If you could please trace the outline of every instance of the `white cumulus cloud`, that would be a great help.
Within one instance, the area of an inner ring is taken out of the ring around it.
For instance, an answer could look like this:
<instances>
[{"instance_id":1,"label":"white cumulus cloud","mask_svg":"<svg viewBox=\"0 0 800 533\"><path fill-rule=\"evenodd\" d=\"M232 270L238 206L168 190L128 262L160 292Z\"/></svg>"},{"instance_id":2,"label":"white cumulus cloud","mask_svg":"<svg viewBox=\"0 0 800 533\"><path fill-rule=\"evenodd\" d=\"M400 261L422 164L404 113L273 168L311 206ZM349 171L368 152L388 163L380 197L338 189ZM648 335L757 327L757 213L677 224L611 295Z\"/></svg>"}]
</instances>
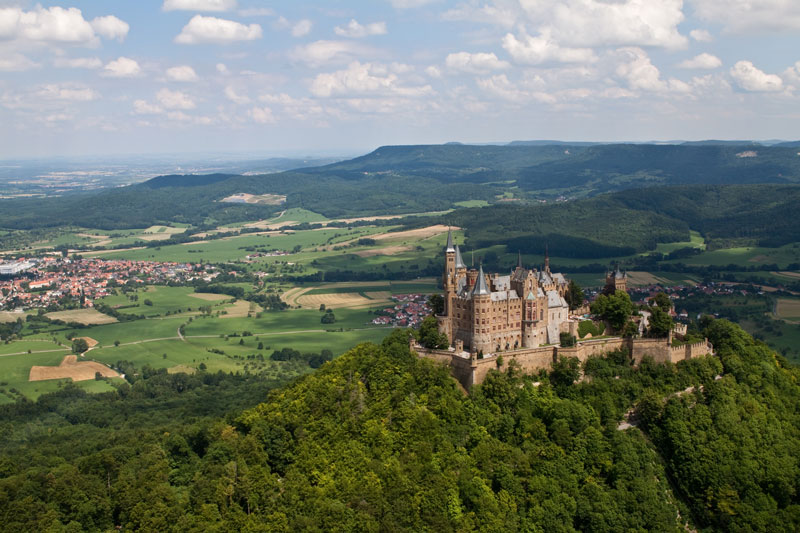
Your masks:
<instances>
[{"instance_id":1,"label":"white cumulus cloud","mask_svg":"<svg viewBox=\"0 0 800 533\"><path fill-rule=\"evenodd\" d=\"M119 58L110 62L105 65L103 75L109 77L124 78L137 77L141 72L141 68L136 60L125 57L119 57Z\"/></svg>"},{"instance_id":2,"label":"white cumulus cloud","mask_svg":"<svg viewBox=\"0 0 800 533\"><path fill-rule=\"evenodd\" d=\"M37 97L49 100L80 101L85 102L95 100L99 98L99 94L94 90L85 86L74 84L49 84L41 86L36 93Z\"/></svg>"},{"instance_id":3,"label":"white cumulus cloud","mask_svg":"<svg viewBox=\"0 0 800 533\"><path fill-rule=\"evenodd\" d=\"M22 54L16 53L12 53L8 54L0 55L0 71L24 71L39 67L40 65Z\"/></svg>"},{"instance_id":4,"label":"white cumulus cloud","mask_svg":"<svg viewBox=\"0 0 800 533\"><path fill-rule=\"evenodd\" d=\"M387 33L387 27L385 22L379 22L369 23L365 25L360 24L357 20L351 19L347 25L343 26L338 26L334 28L334 32L340 36L354 38L360 38L375 35L383 35Z\"/></svg>"},{"instance_id":5,"label":"white cumulus cloud","mask_svg":"<svg viewBox=\"0 0 800 533\"><path fill-rule=\"evenodd\" d=\"M181 44L191 44L210 43L223 44L238 41L248 41L262 38L262 29L260 25L256 24L245 25L234 21L199 15L195 15L184 27L179 35L175 38L175 42Z\"/></svg>"},{"instance_id":6,"label":"white cumulus cloud","mask_svg":"<svg viewBox=\"0 0 800 533\"><path fill-rule=\"evenodd\" d=\"M160 105L167 109L174 109L185 110L194 109L196 106L195 102L185 93L178 91L172 91L165 88L158 91L156 95L156 99Z\"/></svg>"},{"instance_id":7,"label":"white cumulus cloud","mask_svg":"<svg viewBox=\"0 0 800 533\"><path fill-rule=\"evenodd\" d=\"M157 105L149 103L143 100L135 100L133 103L134 109L134 113L142 115L146 115L159 114L163 113L164 109Z\"/></svg>"},{"instance_id":8,"label":"white cumulus cloud","mask_svg":"<svg viewBox=\"0 0 800 533\"><path fill-rule=\"evenodd\" d=\"M122 42L128 34L130 28L129 24L114 16L104 16L102 17L97 17L91 21L92 28L100 35L108 39L116 39Z\"/></svg>"},{"instance_id":9,"label":"white cumulus cloud","mask_svg":"<svg viewBox=\"0 0 800 533\"><path fill-rule=\"evenodd\" d=\"M508 62L498 59L494 53L476 53L461 52L449 54L446 58L445 63L448 68L455 71L476 74L488 73L492 71L505 69L511 66Z\"/></svg>"},{"instance_id":10,"label":"white cumulus cloud","mask_svg":"<svg viewBox=\"0 0 800 533\"><path fill-rule=\"evenodd\" d=\"M684 21L683 0L619 0L615 1L595 0L521 0L520 3L529 21L537 26L542 32L564 46L580 47L633 45L672 48L684 48L688 41L678 30L677 26Z\"/></svg>"},{"instance_id":11,"label":"white cumulus cloud","mask_svg":"<svg viewBox=\"0 0 800 533\"><path fill-rule=\"evenodd\" d=\"M319 66L331 63L345 63L364 53L367 49L351 41L320 40L301 46L297 47L290 53L290 57L294 60L306 63L312 66Z\"/></svg>"},{"instance_id":12,"label":"white cumulus cloud","mask_svg":"<svg viewBox=\"0 0 800 533\"><path fill-rule=\"evenodd\" d=\"M275 119L271 109L268 107L260 107L256 106L251 109L249 113L251 117L254 121L258 123L265 124L274 123Z\"/></svg>"},{"instance_id":13,"label":"white cumulus cloud","mask_svg":"<svg viewBox=\"0 0 800 533\"><path fill-rule=\"evenodd\" d=\"M793 0L691 0L696 15L703 20L722 25L727 32L743 33L752 32L800 30L800 3Z\"/></svg>"},{"instance_id":14,"label":"white cumulus cloud","mask_svg":"<svg viewBox=\"0 0 800 533\"><path fill-rule=\"evenodd\" d=\"M166 75L169 80L179 82L193 82L199 79L195 71L191 66L184 65L169 68L166 72Z\"/></svg>"},{"instance_id":15,"label":"white cumulus cloud","mask_svg":"<svg viewBox=\"0 0 800 533\"><path fill-rule=\"evenodd\" d=\"M543 36L533 37L524 33L519 39L514 35L510 33L503 38L503 47L512 57L518 63L534 65L551 62L580 63L590 62L596 59L594 52L591 48L565 48L560 46L556 40Z\"/></svg>"},{"instance_id":16,"label":"white cumulus cloud","mask_svg":"<svg viewBox=\"0 0 800 533\"><path fill-rule=\"evenodd\" d=\"M67 58L59 57L54 60L53 65L59 68L74 68L97 69L103 66L102 62L99 58L95 57Z\"/></svg>"},{"instance_id":17,"label":"white cumulus cloud","mask_svg":"<svg viewBox=\"0 0 800 533\"><path fill-rule=\"evenodd\" d=\"M438 1L440 0L390 0L391 5L398 9L403 9L418 8Z\"/></svg>"},{"instance_id":18,"label":"white cumulus cloud","mask_svg":"<svg viewBox=\"0 0 800 533\"><path fill-rule=\"evenodd\" d=\"M162 9L165 11L179 10L198 11L227 11L237 8L237 0L164 0Z\"/></svg>"},{"instance_id":19,"label":"white cumulus cloud","mask_svg":"<svg viewBox=\"0 0 800 533\"><path fill-rule=\"evenodd\" d=\"M714 69L718 68L722 65L722 61L717 57L711 54L706 53L702 53L692 58L684 61L678 64L679 68L692 69Z\"/></svg>"},{"instance_id":20,"label":"white cumulus cloud","mask_svg":"<svg viewBox=\"0 0 800 533\"><path fill-rule=\"evenodd\" d=\"M706 30L702 29L696 29L690 31L690 35L693 40L700 42L712 42L713 38L710 32Z\"/></svg>"},{"instance_id":21,"label":"white cumulus cloud","mask_svg":"<svg viewBox=\"0 0 800 533\"><path fill-rule=\"evenodd\" d=\"M310 88L312 94L318 97L327 97L347 95L395 95L407 97L416 97L434 93L430 85L418 86L402 86L396 73L390 72L386 66L380 64L362 63L356 61L352 63L345 69L329 73L319 74L313 81Z\"/></svg>"},{"instance_id":22,"label":"white cumulus cloud","mask_svg":"<svg viewBox=\"0 0 800 533\"><path fill-rule=\"evenodd\" d=\"M691 92L691 86L683 81L676 79L663 80L659 70L652 62L644 50L634 47L629 47L618 50L622 58L622 62L616 67L616 74L626 80L630 89L654 92L664 92L687 93Z\"/></svg>"},{"instance_id":23,"label":"white cumulus cloud","mask_svg":"<svg viewBox=\"0 0 800 533\"><path fill-rule=\"evenodd\" d=\"M89 43L96 38L95 31L90 23L84 19L81 10L73 7L67 9L57 6L46 8L39 6L28 12L16 7L8 8L0 8L0 39L8 40L19 39L35 41L66 43Z\"/></svg>"},{"instance_id":24,"label":"white cumulus cloud","mask_svg":"<svg viewBox=\"0 0 800 533\"><path fill-rule=\"evenodd\" d=\"M768 74L755 67L753 63L749 61L743 60L738 62L731 68L730 73L739 87L746 91L753 92L776 92L783 90L783 81L779 76L772 74Z\"/></svg>"},{"instance_id":25,"label":"white cumulus cloud","mask_svg":"<svg viewBox=\"0 0 800 533\"><path fill-rule=\"evenodd\" d=\"M245 95L240 94L230 85L225 87L224 92L227 99L237 104L241 105L246 104L250 102L250 98Z\"/></svg>"},{"instance_id":26,"label":"white cumulus cloud","mask_svg":"<svg viewBox=\"0 0 800 533\"><path fill-rule=\"evenodd\" d=\"M306 19L302 19L292 26L291 32L292 36L297 37L302 37L307 35L311 32L313 25L312 21Z\"/></svg>"}]
</instances>

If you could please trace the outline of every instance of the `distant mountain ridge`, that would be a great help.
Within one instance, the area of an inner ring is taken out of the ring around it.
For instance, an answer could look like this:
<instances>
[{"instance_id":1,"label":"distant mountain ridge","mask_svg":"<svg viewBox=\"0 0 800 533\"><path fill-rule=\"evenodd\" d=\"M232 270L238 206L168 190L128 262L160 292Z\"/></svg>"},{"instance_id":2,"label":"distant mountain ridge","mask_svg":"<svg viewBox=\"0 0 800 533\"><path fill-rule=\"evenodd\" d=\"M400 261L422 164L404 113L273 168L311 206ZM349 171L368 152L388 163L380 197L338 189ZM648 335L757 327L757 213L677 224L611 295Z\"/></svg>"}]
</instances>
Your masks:
<instances>
[{"instance_id":1,"label":"distant mountain ridge","mask_svg":"<svg viewBox=\"0 0 800 533\"><path fill-rule=\"evenodd\" d=\"M688 144L530 144L522 141L511 146L446 144L442 145L382 146L371 153L345 161L267 174L242 175L224 174L160 176L136 185L57 198L1 200L0 227L19 228L65 225L104 228L144 227L156 222L178 222L205 225L267 218L277 212L277 207L224 204L219 200L236 193L286 195L286 208L302 207L332 218L441 211L458 207L458 203L473 200L524 205L541 200L589 197L607 193L658 186L691 185L800 184L800 157L795 146L768 146L711 141Z\"/></svg>"}]
</instances>

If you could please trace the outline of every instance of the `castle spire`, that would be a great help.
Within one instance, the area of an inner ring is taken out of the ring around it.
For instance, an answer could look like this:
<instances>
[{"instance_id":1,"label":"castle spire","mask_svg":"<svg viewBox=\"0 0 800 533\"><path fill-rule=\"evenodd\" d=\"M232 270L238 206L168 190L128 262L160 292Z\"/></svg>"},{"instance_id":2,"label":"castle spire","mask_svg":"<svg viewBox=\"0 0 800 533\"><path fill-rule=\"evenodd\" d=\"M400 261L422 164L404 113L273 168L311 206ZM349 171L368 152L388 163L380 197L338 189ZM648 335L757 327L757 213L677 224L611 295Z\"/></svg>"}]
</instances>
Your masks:
<instances>
[{"instance_id":1,"label":"castle spire","mask_svg":"<svg viewBox=\"0 0 800 533\"><path fill-rule=\"evenodd\" d=\"M479 272L478 277L472 291L472 296L483 295L489 295L490 292L486 283L485 276L481 264L479 268Z\"/></svg>"},{"instance_id":2,"label":"castle spire","mask_svg":"<svg viewBox=\"0 0 800 533\"><path fill-rule=\"evenodd\" d=\"M452 231L449 227L448 230L448 234L446 248L446 253L454 253L455 249L453 244Z\"/></svg>"},{"instance_id":3,"label":"castle spire","mask_svg":"<svg viewBox=\"0 0 800 533\"><path fill-rule=\"evenodd\" d=\"M457 244L455 247L455 268L457 269L466 268L466 266L464 262L459 248Z\"/></svg>"},{"instance_id":4,"label":"castle spire","mask_svg":"<svg viewBox=\"0 0 800 533\"><path fill-rule=\"evenodd\" d=\"M521 251L518 251L518 262L517 267L518 269L522 269L523 267L521 255Z\"/></svg>"}]
</instances>

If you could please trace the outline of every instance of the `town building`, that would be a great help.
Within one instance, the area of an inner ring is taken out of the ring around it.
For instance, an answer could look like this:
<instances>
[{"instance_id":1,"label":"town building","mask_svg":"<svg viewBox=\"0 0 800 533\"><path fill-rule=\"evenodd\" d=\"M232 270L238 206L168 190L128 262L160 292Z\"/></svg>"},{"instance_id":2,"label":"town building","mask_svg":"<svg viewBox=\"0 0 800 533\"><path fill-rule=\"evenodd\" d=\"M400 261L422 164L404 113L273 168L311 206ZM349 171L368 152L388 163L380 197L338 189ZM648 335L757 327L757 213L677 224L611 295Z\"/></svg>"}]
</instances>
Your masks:
<instances>
[{"instance_id":1,"label":"town building","mask_svg":"<svg viewBox=\"0 0 800 533\"><path fill-rule=\"evenodd\" d=\"M508 274L485 274L481 265L478 270L467 268L458 246L453 244L452 232L449 232L445 252L445 266L443 277L445 310L438 318L440 332L446 334L455 350L486 354L559 343L560 333L569 331L569 308L564 298L569 282L561 273L551 273L547 253L542 270L524 268L520 256L516 268Z\"/></svg>"}]
</instances>

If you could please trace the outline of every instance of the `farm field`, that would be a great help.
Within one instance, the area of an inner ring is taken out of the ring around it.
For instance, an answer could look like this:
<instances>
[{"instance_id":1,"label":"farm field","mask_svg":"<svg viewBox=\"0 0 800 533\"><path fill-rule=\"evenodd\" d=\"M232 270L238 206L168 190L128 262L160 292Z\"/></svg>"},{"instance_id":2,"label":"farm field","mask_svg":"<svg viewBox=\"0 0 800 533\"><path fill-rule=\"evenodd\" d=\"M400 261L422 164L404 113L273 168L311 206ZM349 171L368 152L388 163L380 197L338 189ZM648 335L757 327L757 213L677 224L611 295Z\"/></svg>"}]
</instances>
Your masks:
<instances>
[{"instance_id":1,"label":"farm field","mask_svg":"<svg viewBox=\"0 0 800 533\"><path fill-rule=\"evenodd\" d=\"M107 378L113 378L120 377L118 373L107 366L93 361L78 360L78 356L74 355L66 355L59 365L32 366L29 375L29 381L42 381L56 379L70 379L76 382L93 380L97 374Z\"/></svg>"},{"instance_id":2,"label":"farm field","mask_svg":"<svg viewBox=\"0 0 800 533\"><path fill-rule=\"evenodd\" d=\"M74 309L76 310L61 311L49 313L45 315L52 320L60 320L66 323L73 322L86 325L108 324L117 322L116 318L103 314L93 309Z\"/></svg>"},{"instance_id":3,"label":"farm field","mask_svg":"<svg viewBox=\"0 0 800 533\"><path fill-rule=\"evenodd\" d=\"M791 321L800 321L800 299L778 298L776 308L776 313L779 318Z\"/></svg>"},{"instance_id":4,"label":"farm field","mask_svg":"<svg viewBox=\"0 0 800 533\"><path fill-rule=\"evenodd\" d=\"M59 366L68 350L62 352L0 356L0 404L14 402L20 395L30 399L35 399L42 394L55 391L68 380L29 381L30 370L32 366ZM89 380L91 381L77 382L78 386L90 392L99 392L113 389L109 382ZM9 345L19 344L24 346L30 341L17 341Z\"/></svg>"},{"instance_id":5,"label":"farm field","mask_svg":"<svg viewBox=\"0 0 800 533\"><path fill-rule=\"evenodd\" d=\"M25 319L26 313L21 313L4 311L0 311L0 323L4 323L13 322L20 318Z\"/></svg>"}]
</instances>

